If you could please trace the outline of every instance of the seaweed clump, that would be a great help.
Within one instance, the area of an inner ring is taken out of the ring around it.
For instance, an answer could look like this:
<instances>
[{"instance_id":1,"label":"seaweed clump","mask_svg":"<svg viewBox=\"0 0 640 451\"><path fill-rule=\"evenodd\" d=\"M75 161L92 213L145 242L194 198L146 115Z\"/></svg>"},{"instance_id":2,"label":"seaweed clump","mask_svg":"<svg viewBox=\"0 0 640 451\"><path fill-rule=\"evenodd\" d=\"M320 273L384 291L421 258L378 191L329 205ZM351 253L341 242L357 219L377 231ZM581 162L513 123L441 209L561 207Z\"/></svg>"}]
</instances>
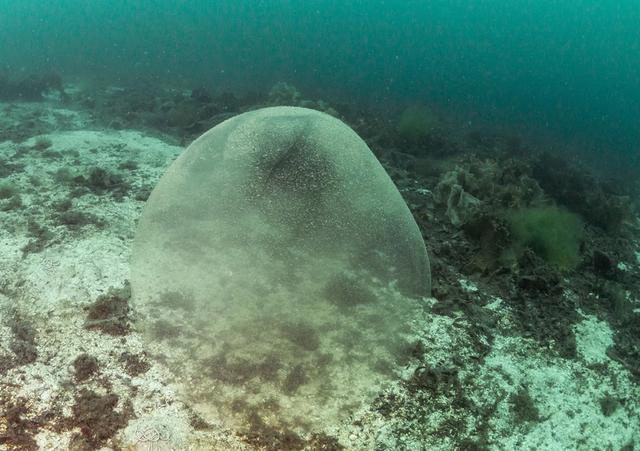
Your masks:
<instances>
[{"instance_id":1,"label":"seaweed clump","mask_svg":"<svg viewBox=\"0 0 640 451\"><path fill-rule=\"evenodd\" d=\"M16 315L8 321L8 325L13 335L12 340L9 345L9 349L14 353L14 358L0 360L0 374L12 368L29 364L35 362L38 356L35 331L29 322Z\"/></svg>"},{"instance_id":2,"label":"seaweed clump","mask_svg":"<svg viewBox=\"0 0 640 451\"><path fill-rule=\"evenodd\" d=\"M30 239L28 243L21 249L23 257L30 253L37 253L42 251L54 238L54 233L49 229L32 219L30 219L27 225L27 235Z\"/></svg>"},{"instance_id":3,"label":"seaweed clump","mask_svg":"<svg viewBox=\"0 0 640 451\"><path fill-rule=\"evenodd\" d=\"M306 351L316 351L320 346L321 342L317 331L309 324L301 321L299 322L289 322L282 325L281 329L283 336L289 340L293 344Z\"/></svg>"},{"instance_id":4,"label":"seaweed clump","mask_svg":"<svg viewBox=\"0 0 640 451\"><path fill-rule=\"evenodd\" d=\"M115 409L120 398L114 393L108 393L104 395L99 395L92 391L83 388L76 397L74 406L72 407L73 417L65 419L64 425L69 429L79 427L80 432L72 438L73 449L86 450L92 450L101 448L121 429L127 425L129 420L133 415L133 409L130 403L125 404L119 413Z\"/></svg>"},{"instance_id":5,"label":"seaweed clump","mask_svg":"<svg viewBox=\"0 0 640 451\"><path fill-rule=\"evenodd\" d=\"M37 444L33 436L37 433L40 425L37 421L27 419L29 411L25 399L20 399L13 401L0 398L0 430L0 445L5 445L10 450L34 451L38 449Z\"/></svg>"},{"instance_id":6,"label":"seaweed clump","mask_svg":"<svg viewBox=\"0 0 640 451\"><path fill-rule=\"evenodd\" d=\"M420 144L427 140L432 133L439 127L439 120L432 110L423 105L417 105L406 108L401 114L398 120L397 127L397 131L401 138L407 142L413 144Z\"/></svg>"},{"instance_id":7,"label":"seaweed clump","mask_svg":"<svg viewBox=\"0 0 640 451\"><path fill-rule=\"evenodd\" d=\"M242 435L242 439L247 443L262 449L275 451L283 449L292 450L304 450L305 442L301 437L291 430L280 430L266 425L256 413L252 419L252 426L249 432Z\"/></svg>"},{"instance_id":8,"label":"seaweed clump","mask_svg":"<svg viewBox=\"0 0 640 451\"><path fill-rule=\"evenodd\" d=\"M131 377L135 377L145 373L148 371L151 365L142 355L138 355L125 352L120 356L120 361L124 363L126 373Z\"/></svg>"},{"instance_id":9,"label":"seaweed clump","mask_svg":"<svg viewBox=\"0 0 640 451\"><path fill-rule=\"evenodd\" d=\"M88 307L87 319L84 327L89 330L97 330L108 335L119 336L125 335L130 331L129 318L129 302L131 295L130 287L128 281L123 288L119 289L111 288L107 294L99 296L94 303Z\"/></svg>"},{"instance_id":10,"label":"seaweed clump","mask_svg":"<svg viewBox=\"0 0 640 451\"><path fill-rule=\"evenodd\" d=\"M123 199L126 194L130 191L130 185L122 175L99 167L94 167L89 171L87 175L80 175L73 177L72 182L77 188L83 189L87 189L95 195L111 194L118 201Z\"/></svg>"},{"instance_id":11,"label":"seaweed clump","mask_svg":"<svg viewBox=\"0 0 640 451\"><path fill-rule=\"evenodd\" d=\"M564 269L574 269L580 261L579 249L583 234L583 226L581 220L574 214L556 207L549 206L523 209L512 212L507 215L516 247L521 249L527 247L531 249L548 263L553 264Z\"/></svg>"},{"instance_id":12,"label":"seaweed clump","mask_svg":"<svg viewBox=\"0 0 640 451\"><path fill-rule=\"evenodd\" d=\"M611 416L618 408L620 403L617 399L609 394L607 394L598 401L600 405L602 414L606 417Z\"/></svg>"},{"instance_id":13,"label":"seaweed clump","mask_svg":"<svg viewBox=\"0 0 640 451\"><path fill-rule=\"evenodd\" d=\"M539 411L528 391L524 387L518 391L510 395L509 400L510 407L515 420L518 423L536 422L540 421L540 416Z\"/></svg>"},{"instance_id":14,"label":"seaweed clump","mask_svg":"<svg viewBox=\"0 0 640 451\"><path fill-rule=\"evenodd\" d=\"M449 239L434 252L455 267L466 260L462 271L468 274L481 273L493 278L496 289L505 290L504 298L512 307L521 333L554 348L565 358L575 358L576 344L572 326L577 320L574 304L563 296L562 271L573 271L580 263L585 234L581 219L570 211L549 205L549 200L531 173L531 167L525 162L511 158L501 161L470 157L461 162L458 168L443 176L435 192L441 203L447 206L447 213L440 216L455 227L460 227L469 241ZM469 194L481 202L473 210L463 209L461 204L448 202L454 188ZM445 296L452 290L450 282L439 294ZM476 320L481 313L464 307ZM455 208L459 222L452 221L451 208Z\"/></svg>"},{"instance_id":15,"label":"seaweed clump","mask_svg":"<svg viewBox=\"0 0 640 451\"><path fill-rule=\"evenodd\" d=\"M20 195L18 191L14 185L7 183L0 183L0 211L9 211L19 209L22 205L22 200Z\"/></svg>"},{"instance_id":16,"label":"seaweed clump","mask_svg":"<svg viewBox=\"0 0 640 451\"><path fill-rule=\"evenodd\" d=\"M0 178L4 178L12 174L18 173L24 169L24 164L18 163L8 162L6 159L0 158Z\"/></svg>"},{"instance_id":17,"label":"seaweed clump","mask_svg":"<svg viewBox=\"0 0 640 451\"><path fill-rule=\"evenodd\" d=\"M73 363L74 371L74 377L77 382L83 382L90 378L94 374L98 371L98 362L96 358L87 354L81 354L75 359Z\"/></svg>"},{"instance_id":18,"label":"seaweed clump","mask_svg":"<svg viewBox=\"0 0 640 451\"><path fill-rule=\"evenodd\" d=\"M0 397L0 446L5 446L1 449L28 451L33 451L40 449L34 437L45 427L59 433L71 430L80 429L72 438L69 449L80 451L88 451L102 448L114 437L116 433L127 425L130 418L134 417L133 408L130 402L125 402L117 412L119 397L113 393L108 393L101 395L83 388L76 394L71 417L62 417L60 410L48 411L34 415L29 408L29 402L23 398L12 399L5 397Z\"/></svg>"},{"instance_id":19,"label":"seaweed clump","mask_svg":"<svg viewBox=\"0 0 640 451\"><path fill-rule=\"evenodd\" d=\"M52 142L49 138L45 137L37 137L35 141L33 148L40 151L43 151L51 147L53 143Z\"/></svg>"},{"instance_id":20,"label":"seaweed clump","mask_svg":"<svg viewBox=\"0 0 640 451\"><path fill-rule=\"evenodd\" d=\"M415 369L413 375L407 382L407 388L413 393L421 391L425 391L430 393L434 396L452 390L459 392L461 388L458 377L458 371L456 368L434 367L426 365L422 365Z\"/></svg>"},{"instance_id":21,"label":"seaweed clump","mask_svg":"<svg viewBox=\"0 0 640 451\"><path fill-rule=\"evenodd\" d=\"M455 152L455 146L447 138L444 133L441 121L437 114L430 108L424 105L415 105L407 108L401 113L397 121L396 128L397 137L400 145L409 152L415 155L421 156L427 155L440 157Z\"/></svg>"},{"instance_id":22,"label":"seaweed clump","mask_svg":"<svg viewBox=\"0 0 640 451\"><path fill-rule=\"evenodd\" d=\"M71 209L60 213L57 216L59 223L65 226L70 230L77 231L86 226L93 225L99 228L105 227L105 221L93 214Z\"/></svg>"},{"instance_id":23,"label":"seaweed clump","mask_svg":"<svg viewBox=\"0 0 640 451\"><path fill-rule=\"evenodd\" d=\"M257 379L264 381L275 381L278 377L278 372L282 366L280 360L274 356L267 357L262 362L256 362L243 358L230 359L223 351L203 362L207 369L206 372L210 377L220 382L237 386L243 386Z\"/></svg>"},{"instance_id":24,"label":"seaweed clump","mask_svg":"<svg viewBox=\"0 0 640 451\"><path fill-rule=\"evenodd\" d=\"M581 215L588 222L603 229L609 233L616 233L620 231L625 221L630 218L632 209L629 197L613 193L611 189L589 174L572 167L564 159L544 153L534 165L532 174L547 194L569 209Z\"/></svg>"},{"instance_id":25,"label":"seaweed clump","mask_svg":"<svg viewBox=\"0 0 640 451\"><path fill-rule=\"evenodd\" d=\"M15 187L13 185L6 183L2 183L4 184L0 184L0 199L7 199L15 195L16 191Z\"/></svg>"},{"instance_id":26,"label":"seaweed clump","mask_svg":"<svg viewBox=\"0 0 640 451\"><path fill-rule=\"evenodd\" d=\"M293 367L285 379L283 385L284 392L288 394L292 394L296 392L300 387L308 382L309 378L302 363Z\"/></svg>"},{"instance_id":27,"label":"seaweed clump","mask_svg":"<svg viewBox=\"0 0 640 451\"><path fill-rule=\"evenodd\" d=\"M261 449L276 451L277 450L301 450L305 448L305 441L297 434L293 431L285 428L281 429L268 425L257 412L252 412L248 419L249 426L247 431L240 434L241 439L246 443Z\"/></svg>"}]
</instances>

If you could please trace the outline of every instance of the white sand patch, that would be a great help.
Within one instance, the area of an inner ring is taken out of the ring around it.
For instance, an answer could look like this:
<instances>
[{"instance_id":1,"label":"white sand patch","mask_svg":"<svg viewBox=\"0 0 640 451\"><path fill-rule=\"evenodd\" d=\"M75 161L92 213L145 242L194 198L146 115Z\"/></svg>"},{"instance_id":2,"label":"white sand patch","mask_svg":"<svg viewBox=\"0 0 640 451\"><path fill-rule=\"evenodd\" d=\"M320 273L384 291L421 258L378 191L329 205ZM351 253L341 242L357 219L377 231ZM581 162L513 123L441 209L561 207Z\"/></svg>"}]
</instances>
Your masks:
<instances>
[{"instance_id":1,"label":"white sand patch","mask_svg":"<svg viewBox=\"0 0 640 451\"><path fill-rule=\"evenodd\" d=\"M84 303L88 300L93 300L97 295L105 293L110 286L119 285L128 277L128 248L122 239L105 234L98 234L90 237L48 248L37 254L31 254L24 260L24 268L21 274L26 286L22 294L23 300L33 307L49 312L58 307L58 303L65 300Z\"/></svg>"},{"instance_id":2,"label":"white sand patch","mask_svg":"<svg viewBox=\"0 0 640 451\"><path fill-rule=\"evenodd\" d=\"M606 322L600 321L595 317L591 315L586 315L584 320L577 324L574 329L576 338L576 342L578 353L588 363L602 363L610 361L606 353L608 347L614 344L612 331Z\"/></svg>"},{"instance_id":3,"label":"white sand patch","mask_svg":"<svg viewBox=\"0 0 640 451\"><path fill-rule=\"evenodd\" d=\"M619 449L638 437L637 421L636 416L639 408L640 392L630 379L628 373L616 362L609 362L606 374L587 368L576 362L544 356L534 343L521 338L497 337L492 353L487 357L481 376L495 384L490 390L512 394L523 388L527 390L539 412L539 421L531 421L519 424L513 422L508 400L501 403L492 422L497 431L512 430L510 437L500 440L500 449L575 449L577 442L585 449ZM614 394L619 400L627 400L608 418L603 414L599 401L608 394ZM597 329L596 335L600 335L602 326L584 325L581 330Z\"/></svg>"},{"instance_id":4,"label":"white sand patch","mask_svg":"<svg viewBox=\"0 0 640 451\"><path fill-rule=\"evenodd\" d=\"M192 413L176 395L169 382L173 375L149 358L150 370L132 377L125 371L122 355L143 355L145 350L135 330L121 338L85 329L86 312L84 308L111 287L121 287L129 275L130 244L143 202L127 194L116 200L107 192L101 194L89 191L72 200L72 209L98 216L104 225L87 225L73 230L58 222L54 203L66 198L71 188L53 177L58 170L68 170L74 175L86 175L89 169L99 167L124 174L133 191L147 182L152 186L165 168L182 149L134 131L56 131L30 138L19 145L8 141L0 143L0 156L18 166L18 170L4 178L4 183L11 183L23 198L24 208L0 212L0 286L8 295L0 295L0 358L11 355L10 346L13 336L8 321L17 313L23 321L28 321L35 332L37 357L34 363L13 368L0 376L0 396L29 399L28 410L35 415L59 408L64 416L71 416L75 397L79 389L88 389L100 395L111 393L119 396L116 411L121 412L129 401L137 418L118 434L121 446L127 449L162 449L163 441L154 441L148 424L164 424L167 449L217 449L212 443L226 443L224 449L244 449L236 437L225 437L225 431L196 432L190 424ZM69 449L71 437L78 429L57 433L44 429L35 438L42 450ZM74 378L73 361L83 352L97 359L99 373L78 384ZM35 220L51 233L43 250L23 253L22 249L31 239L28 224ZM132 173L117 168L120 162L132 160L138 166ZM38 140L50 140L46 149L34 149ZM62 113L53 111L49 117L57 117ZM16 107L21 113L26 108Z\"/></svg>"},{"instance_id":5,"label":"white sand patch","mask_svg":"<svg viewBox=\"0 0 640 451\"><path fill-rule=\"evenodd\" d=\"M471 281L464 279L460 279L458 282L463 290L470 293L473 293L478 291L478 287Z\"/></svg>"},{"instance_id":6,"label":"white sand patch","mask_svg":"<svg viewBox=\"0 0 640 451\"><path fill-rule=\"evenodd\" d=\"M17 102L10 103L0 102L0 129L8 131L8 138L18 137L23 138L25 133L31 130L37 135L43 133L59 130L70 130L91 127L93 120L88 113L81 111L60 107L58 103L32 102L21 103Z\"/></svg>"}]
</instances>

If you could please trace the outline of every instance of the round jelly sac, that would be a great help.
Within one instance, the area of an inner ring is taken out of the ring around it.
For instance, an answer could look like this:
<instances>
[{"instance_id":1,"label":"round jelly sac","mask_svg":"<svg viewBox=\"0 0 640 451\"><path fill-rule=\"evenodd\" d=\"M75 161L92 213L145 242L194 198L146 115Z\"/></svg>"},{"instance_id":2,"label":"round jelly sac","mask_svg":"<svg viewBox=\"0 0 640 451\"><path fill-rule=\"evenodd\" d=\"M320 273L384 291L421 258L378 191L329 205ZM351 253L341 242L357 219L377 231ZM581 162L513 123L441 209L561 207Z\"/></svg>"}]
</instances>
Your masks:
<instances>
[{"instance_id":1,"label":"round jelly sac","mask_svg":"<svg viewBox=\"0 0 640 451\"><path fill-rule=\"evenodd\" d=\"M133 249L132 291L149 349L171 368L184 395L205 420L253 433L256 428L279 428L300 433L328 429L371 400L392 381L397 380L399 368L407 362L410 344L416 342L412 326L430 289L429 263L422 235L400 193L362 139L340 120L313 110L289 107L275 107L244 113L219 124L192 143L169 168L151 194L140 219Z\"/></svg>"}]
</instances>

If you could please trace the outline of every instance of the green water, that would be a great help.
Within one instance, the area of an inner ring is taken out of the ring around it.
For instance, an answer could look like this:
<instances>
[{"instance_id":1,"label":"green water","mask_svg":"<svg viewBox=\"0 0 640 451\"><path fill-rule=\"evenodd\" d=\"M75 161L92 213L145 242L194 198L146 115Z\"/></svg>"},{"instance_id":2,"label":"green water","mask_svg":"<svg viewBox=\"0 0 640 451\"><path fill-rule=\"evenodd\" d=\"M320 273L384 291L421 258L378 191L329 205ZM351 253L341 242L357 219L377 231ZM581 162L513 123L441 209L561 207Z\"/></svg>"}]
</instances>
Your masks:
<instances>
[{"instance_id":1,"label":"green water","mask_svg":"<svg viewBox=\"0 0 640 451\"><path fill-rule=\"evenodd\" d=\"M383 109L419 100L457 113L469 120L504 124L532 134L555 136L563 146L588 152L614 168L638 165L640 100L640 3L636 1L553 0L466 0L296 0L92 0L0 0L0 63L10 75L55 69L67 80L81 78L116 84L151 78L186 87L201 85L237 91L263 91L278 81L289 81L307 94L332 100L348 100Z\"/></svg>"}]
</instances>

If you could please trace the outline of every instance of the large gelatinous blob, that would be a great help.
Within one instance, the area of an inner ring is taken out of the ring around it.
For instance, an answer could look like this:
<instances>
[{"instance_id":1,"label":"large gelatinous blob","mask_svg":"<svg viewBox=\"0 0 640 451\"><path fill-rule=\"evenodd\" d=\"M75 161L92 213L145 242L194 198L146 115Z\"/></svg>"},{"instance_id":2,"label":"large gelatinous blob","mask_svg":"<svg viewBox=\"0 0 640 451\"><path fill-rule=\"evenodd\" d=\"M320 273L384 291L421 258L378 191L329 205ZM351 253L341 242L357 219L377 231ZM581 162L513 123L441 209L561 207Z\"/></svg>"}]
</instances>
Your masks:
<instances>
[{"instance_id":1,"label":"large gelatinous blob","mask_svg":"<svg viewBox=\"0 0 640 451\"><path fill-rule=\"evenodd\" d=\"M369 400L396 375L411 338L411 318L430 289L429 263L422 235L397 189L365 143L346 124L326 114L304 108L276 107L245 113L225 121L200 137L175 161L152 192L140 220L134 246L131 287L150 348L175 369L176 381L204 418L241 430L261 426L291 428L299 432L327 429Z\"/></svg>"}]
</instances>

